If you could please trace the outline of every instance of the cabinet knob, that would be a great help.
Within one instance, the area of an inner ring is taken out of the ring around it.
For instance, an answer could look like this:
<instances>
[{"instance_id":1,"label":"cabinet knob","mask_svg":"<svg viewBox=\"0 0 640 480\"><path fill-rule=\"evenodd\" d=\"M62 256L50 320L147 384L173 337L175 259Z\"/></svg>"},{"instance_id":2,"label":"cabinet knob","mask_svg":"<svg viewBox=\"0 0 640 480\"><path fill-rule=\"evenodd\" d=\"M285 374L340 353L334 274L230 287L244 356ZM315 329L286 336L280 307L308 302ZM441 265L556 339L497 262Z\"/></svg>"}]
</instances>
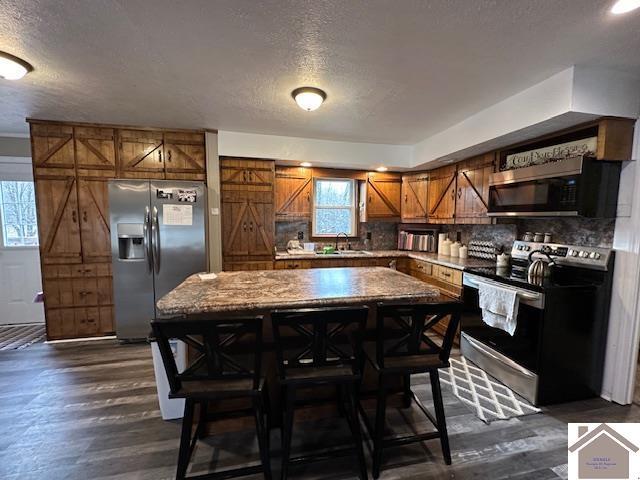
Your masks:
<instances>
[{"instance_id":1,"label":"cabinet knob","mask_svg":"<svg viewBox=\"0 0 640 480\"><path fill-rule=\"evenodd\" d=\"M77 222L77 214L76 210L72 210L72 222L75 223Z\"/></svg>"},{"instance_id":2,"label":"cabinet knob","mask_svg":"<svg viewBox=\"0 0 640 480\"><path fill-rule=\"evenodd\" d=\"M461 198L462 193L462 189L460 187L458 190L458 198Z\"/></svg>"},{"instance_id":3,"label":"cabinet knob","mask_svg":"<svg viewBox=\"0 0 640 480\"><path fill-rule=\"evenodd\" d=\"M85 211L87 210L83 211L83 220L86 224L88 222L87 211Z\"/></svg>"},{"instance_id":4,"label":"cabinet knob","mask_svg":"<svg viewBox=\"0 0 640 480\"><path fill-rule=\"evenodd\" d=\"M162 163L162 151L160 150L158 150L159 163Z\"/></svg>"}]
</instances>

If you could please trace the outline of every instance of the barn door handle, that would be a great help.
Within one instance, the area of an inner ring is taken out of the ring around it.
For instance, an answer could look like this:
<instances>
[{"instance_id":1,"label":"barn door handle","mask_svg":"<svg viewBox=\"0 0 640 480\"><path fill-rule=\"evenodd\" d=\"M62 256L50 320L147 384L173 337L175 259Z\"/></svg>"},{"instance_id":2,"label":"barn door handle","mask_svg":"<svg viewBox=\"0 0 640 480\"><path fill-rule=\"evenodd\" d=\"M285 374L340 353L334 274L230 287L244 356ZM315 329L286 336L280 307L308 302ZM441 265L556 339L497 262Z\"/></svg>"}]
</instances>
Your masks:
<instances>
[{"instance_id":1,"label":"barn door handle","mask_svg":"<svg viewBox=\"0 0 640 480\"><path fill-rule=\"evenodd\" d=\"M83 211L83 220L86 224L88 222L87 211L85 211L87 210Z\"/></svg>"},{"instance_id":2,"label":"barn door handle","mask_svg":"<svg viewBox=\"0 0 640 480\"><path fill-rule=\"evenodd\" d=\"M75 223L77 222L77 212L74 210L72 210L72 222Z\"/></svg>"},{"instance_id":3,"label":"barn door handle","mask_svg":"<svg viewBox=\"0 0 640 480\"><path fill-rule=\"evenodd\" d=\"M162 152L160 149L158 152L159 159L159 163L162 163Z\"/></svg>"},{"instance_id":4,"label":"barn door handle","mask_svg":"<svg viewBox=\"0 0 640 480\"><path fill-rule=\"evenodd\" d=\"M247 224L245 221L243 224L243 231L245 231L246 233L247 229Z\"/></svg>"},{"instance_id":5,"label":"barn door handle","mask_svg":"<svg viewBox=\"0 0 640 480\"><path fill-rule=\"evenodd\" d=\"M167 158L168 162L171 162L172 160L172 151L170 150L168 150L168 155L167 153L168 157Z\"/></svg>"},{"instance_id":6,"label":"barn door handle","mask_svg":"<svg viewBox=\"0 0 640 480\"><path fill-rule=\"evenodd\" d=\"M246 182L247 182L247 171L245 171L247 170L243 171L243 181Z\"/></svg>"},{"instance_id":7,"label":"barn door handle","mask_svg":"<svg viewBox=\"0 0 640 480\"><path fill-rule=\"evenodd\" d=\"M253 172L251 171L249 171L249 181L252 182L253 182Z\"/></svg>"},{"instance_id":8,"label":"barn door handle","mask_svg":"<svg viewBox=\"0 0 640 480\"><path fill-rule=\"evenodd\" d=\"M249 228L250 232L253 232L253 221L251 221L249 225Z\"/></svg>"},{"instance_id":9,"label":"barn door handle","mask_svg":"<svg viewBox=\"0 0 640 480\"><path fill-rule=\"evenodd\" d=\"M460 187L458 190L458 198L461 198L462 190Z\"/></svg>"},{"instance_id":10,"label":"barn door handle","mask_svg":"<svg viewBox=\"0 0 640 480\"><path fill-rule=\"evenodd\" d=\"M452 189L451 194L451 198L454 199L455 199L455 189Z\"/></svg>"},{"instance_id":11,"label":"barn door handle","mask_svg":"<svg viewBox=\"0 0 640 480\"><path fill-rule=\"evenodd\" d=\"M408 201L408 196L409 195L405 194L405 198L404 199L406 204Z\"/></svg>"}]
</instances>

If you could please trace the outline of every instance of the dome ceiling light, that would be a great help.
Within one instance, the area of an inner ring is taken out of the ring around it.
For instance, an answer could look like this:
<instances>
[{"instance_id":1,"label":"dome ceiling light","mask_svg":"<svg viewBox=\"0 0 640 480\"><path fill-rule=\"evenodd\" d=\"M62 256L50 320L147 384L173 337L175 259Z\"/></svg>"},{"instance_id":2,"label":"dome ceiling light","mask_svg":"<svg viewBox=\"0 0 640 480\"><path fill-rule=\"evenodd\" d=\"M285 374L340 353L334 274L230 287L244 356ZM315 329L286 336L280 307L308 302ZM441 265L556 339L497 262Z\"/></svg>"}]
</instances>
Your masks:
<instances>
[{"instance_id":1,"label":"dome ceiling light","mask_svg":"<svg viewBox=\"0 0 640 480\"><path fill-rule=\"evenodd\" d=\"M8 80L16 80L20 79L33 70L33 67L25 61L8 53L0 51L0 78Z\"/></svg>"},{"instance_id":2,"label":"dome ceiling light","mask_svg":"<svg viewBox=\"0 0 640 480\"><path fill-rule=\"evenodd\" d=\"M294 89L291 94L300 108L307 111L311 111L315 110L321 106L327 96L323 90L313 87L302 87Z\"/></svg>"},{"instance_id":3,"label":"dome ceiling light","mask_svg":"<svg viewBox=\"0 0 640 480\"><path fill-rule=\"evenodd\" d=\"M612 14L622 14L627 13L636 9L640 7L640 0L618 0L611 9Z\"/></svg>"}]
</instances>

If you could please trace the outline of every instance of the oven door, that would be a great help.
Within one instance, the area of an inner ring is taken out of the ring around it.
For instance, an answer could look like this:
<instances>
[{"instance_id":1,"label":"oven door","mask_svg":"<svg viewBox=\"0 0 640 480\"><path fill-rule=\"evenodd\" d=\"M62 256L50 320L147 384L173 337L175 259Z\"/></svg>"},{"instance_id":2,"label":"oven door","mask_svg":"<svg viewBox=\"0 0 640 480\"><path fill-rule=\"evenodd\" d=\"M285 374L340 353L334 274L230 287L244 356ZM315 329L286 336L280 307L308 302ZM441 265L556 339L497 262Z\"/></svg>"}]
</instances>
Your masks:
<instances>
[{"instance_id":1,"label":"oven door","mask_svg":"<svg viewBox=\"0 0 640 480\"><path fill-rule=\"evenodd\" d=\"M536 403L539 365L539 351L544 311L544 293L517 288L474 275L465 273L463 279L464 289L463 293L464 309L461 321L461 354L532 403ZM501 288L512 288L517 291L520 298L516 330L513 336L502 330L490 326L483 322L481 309L479 307L478 282L498 284Z\"/></svg>"}]
</instances>

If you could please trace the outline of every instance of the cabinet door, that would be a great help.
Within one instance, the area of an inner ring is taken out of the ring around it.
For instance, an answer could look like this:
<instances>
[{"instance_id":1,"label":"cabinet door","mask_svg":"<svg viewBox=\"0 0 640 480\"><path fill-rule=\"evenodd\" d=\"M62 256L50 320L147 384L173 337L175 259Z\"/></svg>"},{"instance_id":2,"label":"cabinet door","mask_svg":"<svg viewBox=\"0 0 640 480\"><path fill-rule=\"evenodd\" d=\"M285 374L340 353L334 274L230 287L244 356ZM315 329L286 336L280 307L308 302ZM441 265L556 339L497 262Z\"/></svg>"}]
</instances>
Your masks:
<instances>
[{"instance_id":1,"label":"cabinet door","mask_svg":"<svg viewBox=\"0 0 640 480\"><path fill-rule=\"evenodd\" d=\"M222 190L231 190L244 191L263 192L272 191L273 187L275 170L275 161L230 157L221 157L220 161L221 169L221 186Z\"/></svg>"},{"instance_id":2,"label":"cabinet door","mask_svg":"<svg viewBox=\"0 0 640 480\"><path fill-rule=\"evenodd\" d=\"M457 182L456 216L456 223L490 223L491 219L487 216L488 208L489 184L489 177L494 170L494 153L489 153L460 163L458 167Z\"/></svg>"},{"instance_id":3,"label":"cabinet door","mask_svg":"<svg viewBox=\"0 0 640 480\"><path fill-rule=\"evenodd\" d=\"M116 166L115 131L109 128L79 127L74 127L74 137L76 156L76 160L79 176L96 176L110 178L115 177Z\"/></svg>"},{"instance_id":4,"label":"cabinet door","mask_svg":"<svg viewBox=\"0 0 640 480\"><path fill-rule=\"evenodd\" d=\"M376 173L369 173L367 179L367 190L366 209L367 219L384 218L400 218L402 181L400 174Z\"/></svg>"},{"instance_id":5,"label":"cabinet door","mask_svg":"<svg viewBox=\"0 0 640 480\"><path fill-rule=\"evenodd\" d=\"M126 130L120 130L118 133L119 147L120 153L119 158L118 173L121 178L165 179L165 170L163 150L163 137L162 132L150 131Z\"/></svg>"},{"instance_id":6,"label":"cabinet door","mask_svg":"<svg viewBox=\"0 0 640 480\"><path fill-rule=\"evenodd\" d=\"M427 207L428 205L428 174L416 174L414 175L406 175L402 177L402 205L401 210L403 222L412 223L423 223L427 221L428 213Z\"/></svg>"},{"instance_id":7,"label":"cabinet door","mask_svg":"<svg viewBox=\"0 0 640 480\"><path fill-rule=\"evenodd\" d=\"M246 199L241 196L227 194L222 197L222 240L223 254L226 257L245 256L249 255L248 238L248 203Z\"/></svg>"},{"instance_id":8,"label":"cabinet door","mask_svg":"<svg viewBox=\"0 0 640 480\"><path fill-rule=\"evenodd\" d=\"M248 250L250 255L257 255L264 256L273 255L274 249L274 209L272 201L267 202L253 199L247 200L247 211L246 215L247 227Z\"/></svg>"},{"instance_id":9,"label":"cabinet door","mask_svg":"<svg viewBox=\"0 0 640 480\"><path fill-rule=\"evenodd\" d=\"M204 133L176 132L164 132L165 165L166 179L193 180L206 180L206 165L205 140Z\"/></svg>"},{"instance_id":10,"label":"cabinet door","mask_svg":"<svg viewBox=\"0 0 640 480\"><path fill-rule=\"evenodd\" d=\"M449 166L436 169L431 171L429 179L429 190L428 199L429 197L428 209L429 221L434 221L437 223L451 223L455 215L456 191L456 166Z\"/></svg>"},{"instance_id":11,"label":"cabinet door","mask_svg":"<svg viewBox=\"0 0 640 480\"><path fill-rule=\"evenodd\" d=\"M64 125L34 123L30 125L31 135L31 146L33 163L37 175L70 176L75 175L74 147L73 136L73 127Z\"/></svg>"},{"instance_id":12,"label":"cabinet door","mask_svg":"<svg viewBox=\"0 0 640 480\"><path fill-rule=\"evenodd\" d=\"M311 218L311 205L312 183L311 169L300 167L277 167L275 174L275 212L276 220L299 219Z\"/></svg>"},{"instance_id":13,"label":"cabinet door","mask_svg":"<svg viewBox=\"0 0 640 480\"><path fill-rule=\"evenodd\" d=\"M79 178L78 183L78 198L79 202L81 233L82 253L84 262L90 263L101 262L110 262L111 256L110 229L108 203L108 181L99 179L87 179Z\"/></svg>"},{"instance_id":14,"label":"cabinet door","mask_svg":"<svg viewBox=\"0 0 640 480\"><path fill-rule=\"evenodd\" d=\"M64 263L81 263L81 245L76 186L76 181L74 177L41 177L36 179L36 197L41 260L43 264Z\"/></svg>"}]
</instances>

